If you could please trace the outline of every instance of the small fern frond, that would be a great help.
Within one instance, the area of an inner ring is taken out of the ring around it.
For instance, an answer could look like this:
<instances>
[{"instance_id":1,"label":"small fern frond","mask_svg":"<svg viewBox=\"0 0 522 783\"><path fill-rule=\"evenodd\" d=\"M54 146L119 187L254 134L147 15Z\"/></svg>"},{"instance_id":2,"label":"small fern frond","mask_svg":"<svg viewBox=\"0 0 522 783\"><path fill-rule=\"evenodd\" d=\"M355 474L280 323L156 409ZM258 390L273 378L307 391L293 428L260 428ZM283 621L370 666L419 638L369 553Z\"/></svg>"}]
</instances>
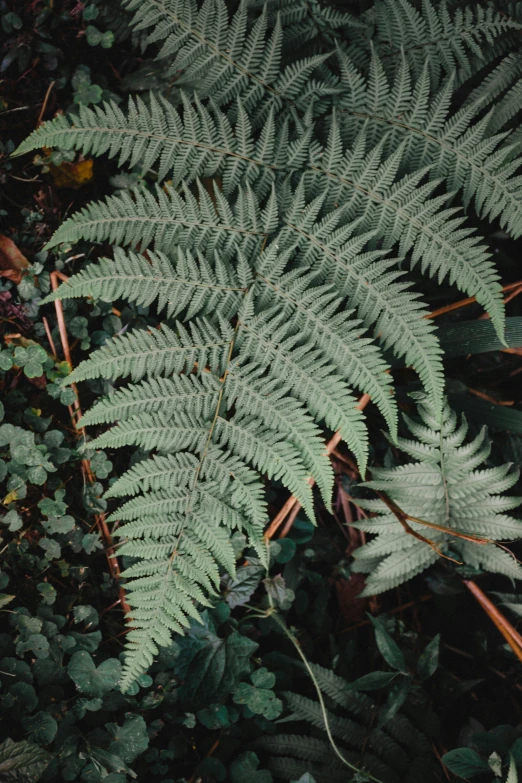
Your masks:
<instances>
[{"instance_id":1,"label":"small fern frond","mask_svg":"<svg viewBox=\"0 0 522 783\"><path fill-rule=\"evenodd\" d=\"M124 6L134 14L130 24L138 31L148 30L147 42L163 41L157 58L168 62L168 74L175 74L177 83L182 87L197 91L201 97L212 97L217 106L227 104L241 96L248 111L262 103L261 113L265 114L268 107L279 110L289 102L293 106L306 106L306 94L303 89L313 72L329 55L318 55L292 63L281 69L282 30L278 19L269 35L267 31L267 19L264 10L249 29L248 4L243 1L229 22L227 4L222 0L213 0L204 4L200 9L190 0L148 0L147 4L139 0L125 0Z\"/></svg>"},{"instance_id":2,"label":"small fern frond","mask_svg":"<svg viewBox=\"0 0 522 783\"><path fill-rule=\"evenodd\" d=\"M419 461L394 468L372 468L373 478L362 486L385 493L406 515L411 528L427 538L444 551L449 547L471 565L498 572L514 578L522 578L522 568L510 554L492 544L467 540L458 534L496 540L519 538L522 534L522 523L501 512L520 506L521 498L498 496L517 481L518 473L511 471L509 465L485 470L477 470L490 454L485 428L471 441L465 442L466 431L465 420L460 427L456 416L446 403L441 417L424 397L419 396L419 422L405 418L408 427L417 440L398 439L398 447ZM375 538L354 553L358 570L370 573L365 591L368 595L392 588L420 572L438 558L435 550L406 532L384 502L360 500L360 505L379 515L355 524L359 528L376 534ZM427 521L436 527L424 526L415 519ZM455 529L455 537L439 528Z\"/></svg>"},{"instance_id":3,"label":"small fern frond","mask_svg":"<svg viewBox=\"0 0 522 783\"><path fill-rule=\"evenodd\" d=\"M190 249L196 246L207 251L217 250L226 256L229 246L236 248L239 242L243 253L248 256L253 246L273 228L273 213L263 213L256 203L254 194L250 191L239 193L237 208L233 210L218 188L214 188L214 201L198 180L198 195L196 199L186 186L181 193L167 186L155 189L154 194L142 188L108 197L105 201L89 204L64 222L45 246L50 249L63 242L76 242L82 238L92 242L109 242L115 245L135 247L139 245L142 250L153 244L155 250L168 254L175 247Z\"/></svg>"}]
</instances>

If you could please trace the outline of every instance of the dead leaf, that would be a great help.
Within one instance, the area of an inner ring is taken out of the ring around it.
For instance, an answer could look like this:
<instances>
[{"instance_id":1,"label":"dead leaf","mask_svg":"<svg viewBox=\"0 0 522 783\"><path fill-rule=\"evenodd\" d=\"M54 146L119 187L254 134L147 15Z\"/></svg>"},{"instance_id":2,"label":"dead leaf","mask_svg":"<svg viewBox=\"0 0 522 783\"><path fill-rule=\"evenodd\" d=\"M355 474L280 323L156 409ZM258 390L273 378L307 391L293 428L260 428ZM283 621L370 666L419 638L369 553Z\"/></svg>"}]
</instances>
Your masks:
<instances>
[{"instance_id":1,"label":"dead leaf","mask_svg":"<svg viewBox=\"0 0 522 783\"><path fill-rule=\"evenodd\" d=\"M54 184L59 188L63 188L78 189L88 182L93 179L93 159L87 159L75 163L64 161L58 166L51 164L49 168Z\"/></svg>"},{"instance_id":2,"label":"dead leaf","mask_svg":"<svg viewBox=\"0 0 522 783\"><path fill-rule=\"evenodd\" d=\"M13 241L0 233L0 276L10 279L16 284L20 284L22 277L22 271L29 266L29 262L26 257L22 254Z\"/></svg>"}]
</instances>

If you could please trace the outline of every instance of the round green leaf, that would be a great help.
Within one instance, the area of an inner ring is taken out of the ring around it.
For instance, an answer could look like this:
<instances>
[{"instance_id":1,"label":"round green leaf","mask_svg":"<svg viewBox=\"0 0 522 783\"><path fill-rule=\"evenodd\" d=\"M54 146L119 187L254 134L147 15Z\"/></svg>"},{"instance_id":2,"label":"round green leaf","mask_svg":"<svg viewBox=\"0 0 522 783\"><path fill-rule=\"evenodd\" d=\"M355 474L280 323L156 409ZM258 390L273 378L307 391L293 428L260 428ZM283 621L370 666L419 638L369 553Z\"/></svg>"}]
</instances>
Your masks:
<instances>
[{"instance_id":1,"label":"round green leaf","mask_svg":"<svg viewBox=\"0 0 522 783\"><path fill-rule=\"evenodd\" d=\"M69 662L67 669L68 674L75 683L78 690L83 693L100 697L112 689L116 688L121 675L121 664L117 659L111 658L101 663L99 667L96 666L90 654L85 651L80 651L73 654Z\"/></svg>"}]
</instances>

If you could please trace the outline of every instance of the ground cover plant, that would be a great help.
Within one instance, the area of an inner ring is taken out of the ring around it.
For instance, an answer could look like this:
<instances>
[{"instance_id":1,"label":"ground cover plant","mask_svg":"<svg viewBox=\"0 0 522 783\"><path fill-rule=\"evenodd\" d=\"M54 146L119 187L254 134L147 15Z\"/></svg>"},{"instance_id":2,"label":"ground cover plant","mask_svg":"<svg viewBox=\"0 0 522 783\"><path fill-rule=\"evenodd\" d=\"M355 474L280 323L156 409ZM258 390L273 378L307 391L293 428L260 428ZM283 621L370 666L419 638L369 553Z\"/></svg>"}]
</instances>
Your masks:
<instances>
[{"instance_id":1,"label":"ground cover plant","mask_svg":"<svg viewBox=\"0 0 522 783\"><path fill-rule=\"evenodd\" d=\"M3 419L0 425L3 631L0 638L3 722L0 773L5 780L164 781L321 781L516 780L521 773L519 587L520 499L517 494L522 428L519 383L522 324L518 311L522 282L517 255L522 232L520 106L522 11L517 3L365 2L130 0L52 3L0 3L3 36L1 98L3 208L0 241Z\"/></svg>"}]
</instances>

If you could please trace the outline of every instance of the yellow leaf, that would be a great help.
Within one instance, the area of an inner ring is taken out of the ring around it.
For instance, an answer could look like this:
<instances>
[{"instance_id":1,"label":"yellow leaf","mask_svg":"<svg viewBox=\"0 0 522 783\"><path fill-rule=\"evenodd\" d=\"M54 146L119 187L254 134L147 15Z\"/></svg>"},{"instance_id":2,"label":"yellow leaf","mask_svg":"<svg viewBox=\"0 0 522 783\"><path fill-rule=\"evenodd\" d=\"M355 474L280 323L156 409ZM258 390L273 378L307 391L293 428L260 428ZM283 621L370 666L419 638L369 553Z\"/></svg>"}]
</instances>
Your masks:
<instances>
[{"instance_id":1,"label":"yellow leaf","mask_svg":"<svg viewBox=\"0 0 522 783\"><path fill-rule=\"evenodd\" d=\"M88 159L73 163L65 161L58 166L51 164L49 169L55 185L59 188L63 188L78 189L93 178L93 159Z\"/></svg>"}]
</instances>

